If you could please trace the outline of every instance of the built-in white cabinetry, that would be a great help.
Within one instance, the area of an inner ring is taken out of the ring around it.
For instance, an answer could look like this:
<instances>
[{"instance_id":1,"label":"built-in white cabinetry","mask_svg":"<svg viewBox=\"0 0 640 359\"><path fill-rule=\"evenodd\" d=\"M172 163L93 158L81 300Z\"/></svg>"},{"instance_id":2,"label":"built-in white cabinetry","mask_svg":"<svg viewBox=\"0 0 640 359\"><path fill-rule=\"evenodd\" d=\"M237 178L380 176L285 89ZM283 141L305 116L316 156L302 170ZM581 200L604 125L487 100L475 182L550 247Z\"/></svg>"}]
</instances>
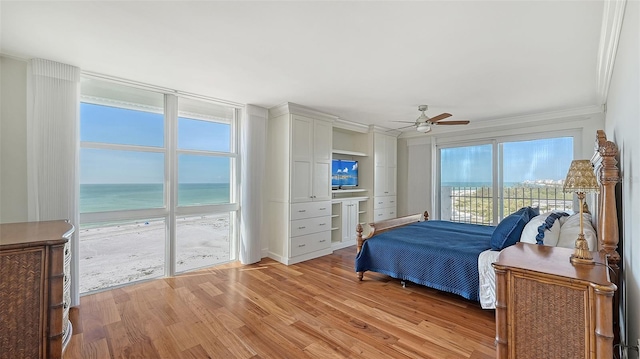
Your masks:
<instances>
[{"instance_id":1,"label":"built-in white cabinetry","mask_svg":"<svg viewBox=\"0 0 640 359\"><path fill-rule=\"evenodd\" d=\"M374 171L373 176L374 180L373 187L373 192L374 196L373 203L373 221L378 221L397 217L397 203L396 198L397 176L397 140L396 136L375 132L373 134Z\"/></svg>"},{"instance_id":2,"label":"built-in white cabinetry","mask_svg":"<svg viewBox=\"0 0 640 359\"><path fill-rule=\"evenodd\" d=\"M346 242L355 241L356 227L358 222L359 202L358 200L343 200L341 204L341 212L342 216L341 221L342 226L341 235L341 242Z\"/></svg>"},{"instance_id":3,"label":"built-in white cabinetry","mask_svg":"<svg viewBox=\"0 0 640 359\"><path fill-rule=\"evenodd\" d=\"M269 256L285 264L291 264L331 253L332 211L331 193L332 122L337 118L290 102L269 110L267 142L267 176L265 183L268 200L266 205L267 231L269 238Z\"/></svg>"},{"instance_id":4,"label":"built-in white cabinetry","mask_svg":"<svg viewBox=\"0 0 640 359\"><path fill-rule=\"evenodd\" d=\"M331 199L331 189L330 182L331 178L332 132L332 126L331 122L298 115L291 115L291 122L292 133L291 140L291 167L292 173L291 202L323 201Z\"/></svg>"},{"instance_id":5,"label":"built-in white cabinetry","mask_svg":"<svg viewBox=\"0 0 640 359\"><path fill-rule=\"evenodd\" d=\"M396 196L378 196L374 198L374 216L373 221L375 222L383 220L397 217L397 209Z\"/></svg>"},{"instance_id":6,"label":"built-in white cabinetry","mask_svg":"<svg viewBox=\"0 0 640 359\"><path fill-rule=\"evenodd\" d=\"M290 238L290 257L294 258L319 251L330 249L331 245L331 238L330 234L331 226L331 201L324 201L318 202L297 203L291 205Z\"/></svg>"},{"instance_id":7,"label":"built-in white cabinetry","mask_svg":"<svg viewBox=\"0 0 640 359\"><path fill-rule=\"evenodd\" d=\"M342 248L356 244L356 227L358 223L367 223L366 212L366 205L369 197L345 197L339 198L333 200L332 211L332 246L334 250Z\"/></svg>"}]
</instances>

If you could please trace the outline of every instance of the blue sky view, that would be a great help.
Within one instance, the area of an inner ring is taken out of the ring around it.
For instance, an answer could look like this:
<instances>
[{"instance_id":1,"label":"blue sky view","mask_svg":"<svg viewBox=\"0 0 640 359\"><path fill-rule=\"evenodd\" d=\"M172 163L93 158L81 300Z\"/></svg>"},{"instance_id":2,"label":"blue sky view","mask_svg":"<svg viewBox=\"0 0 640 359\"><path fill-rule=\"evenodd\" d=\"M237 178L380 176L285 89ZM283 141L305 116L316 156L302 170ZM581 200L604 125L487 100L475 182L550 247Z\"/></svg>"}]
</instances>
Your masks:
<instances>
[{"instance_id":1,"label":"blue sky view","mask_svg":"<svg viewBox=\"0 0 640 359\"><path fill-rule=\"evenodd\" d=\"M82 142L93 142L154 147L162 148L164 144L164 118L162 114L124 109L91 104L81 103L81 114L80 137ZM151 183L164 183L164 153L82 148L80 154L80 184ZM226 124L183 118L178 118L178 149L230 152L230 125ZM225 157L216 157L188 154L178 154L178 171L179 183L228 183L230 175L230 159Z\"/></svg>"},{"instance_id":2,"label":"blue sky view","mask_svg":"<svg viewBox=\"0 0 640 359\"><path fill-rule=\"evenodd\" d=\"M528 141L508 142L503 144L504 177L504 183L521 183L525 181L546 180L564 180L573 157L573 139L569 137ZM492 144L474 146L442 149L441 154L442 169L441 182L446 183L465 183L492 182Z\"/></svg>"}]
</instances>

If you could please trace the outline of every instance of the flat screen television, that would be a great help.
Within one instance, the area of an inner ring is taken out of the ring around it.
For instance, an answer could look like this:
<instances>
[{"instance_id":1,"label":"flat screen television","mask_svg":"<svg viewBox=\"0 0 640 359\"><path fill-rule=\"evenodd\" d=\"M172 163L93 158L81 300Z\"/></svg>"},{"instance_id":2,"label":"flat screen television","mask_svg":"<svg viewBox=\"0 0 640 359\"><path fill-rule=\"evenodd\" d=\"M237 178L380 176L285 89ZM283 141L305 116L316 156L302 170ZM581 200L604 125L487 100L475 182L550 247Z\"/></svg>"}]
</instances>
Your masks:
<instances>
[{"instance_id":1,"label":"flat screen television","mask_svg":"<svg viewBox=\"0 0 640 359\"><path fill-rule=\"evenodd\" d=\"M358 161L352 160L348 160L332 159L332 188L341 189L345 187L354 187L358 186Z\"/></svg>"}]
</instances>

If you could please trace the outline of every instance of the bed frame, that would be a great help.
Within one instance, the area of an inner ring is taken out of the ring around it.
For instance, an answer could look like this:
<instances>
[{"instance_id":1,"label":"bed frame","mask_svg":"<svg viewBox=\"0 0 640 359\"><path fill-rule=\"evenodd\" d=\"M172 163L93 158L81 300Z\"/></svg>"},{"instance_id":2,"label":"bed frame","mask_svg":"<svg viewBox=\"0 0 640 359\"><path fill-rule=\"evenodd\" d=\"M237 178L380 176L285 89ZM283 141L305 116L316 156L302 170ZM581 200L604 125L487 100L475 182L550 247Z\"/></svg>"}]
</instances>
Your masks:
<instances>
[{"instance_id":1,"label":"bed frame","mask_svg":"<svg viewBox=\"0 0 640 359\"><path fill-rule=\"evenodd\" d=\"M618 249L620 239L618 223L618 214L616 201L615 188L620 181L619 171L616 158L618 151L616 144L607 140L604 130L597 130L595 145L595 152L591 159L595 173L600 185L600 191L597 202L597 219L596 226L598 241L598 251L605 254L612 272L611 280L619 289L621 270L620 266L621 258ZM426 211L422 214L417 214L363 225L358 224L356 229L357 235L357 253L360 252L365 241L377 234L412 223L429 219L429 215ZM619 343L619 307L620 289L614 293L613 306L613 324L615 338L613 343ZM364 272L357 272L358 280L363 280Z\"/></svg>"}]
</instances>

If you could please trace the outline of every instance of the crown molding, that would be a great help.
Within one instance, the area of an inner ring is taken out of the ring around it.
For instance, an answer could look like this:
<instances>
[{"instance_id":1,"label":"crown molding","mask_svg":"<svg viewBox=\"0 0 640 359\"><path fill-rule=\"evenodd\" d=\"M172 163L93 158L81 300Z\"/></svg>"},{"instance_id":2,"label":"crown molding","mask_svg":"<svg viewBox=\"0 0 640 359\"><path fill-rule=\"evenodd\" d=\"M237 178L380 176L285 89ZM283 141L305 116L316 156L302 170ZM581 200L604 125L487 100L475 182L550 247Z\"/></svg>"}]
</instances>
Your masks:
<instances>
[{"instance_id":1,"label":"crown molding","mask_svg":"<svg viewBox=\"0 0 640 359\"><path fill-rule=\"evenodd\" d=\"M333 127L345 130L363 133L367 133L369 129L369 126L364 124L353 122L339 118L333 123Z\"/></svg>"},{"instance_id":2,"label":"crown molding","mask_svg":"<svg viewBox=\"0 0 640 359\"><path fill-rule=\"evenodd\" d=\"M330 114L324 113L309 107L304 106L289 102L286 102L282 104L269 109L269 117L275 117L280 116L286 114L294 114L298 115L311 117L316 119L320 119L327 120L332 122L336 121L340 117Z\"/></svg>"},{"instance_id":3,"label":"crown molding","mask_svg":"<svg viewBox=\"0 0 640 359\"><path fill-rule=\"evenodd\" d=\"M613 72L619 39L622 27L626 4L626 0L604 0L604 8L597 62L597 97L600 104L606 104L610 82Z\"/></svg>"},{"instance_id":4,"label":"crown molding","mask_svg":"<svg viewBox=\"0 0 640 359\"><path fill-rule=\"evenodd\" d=\"M367 128L369 128L369 132L374 133L379 133L387 135L391 135L395 137L397 137L402 134L402 132L394 129L390 129L388 128L376 125L371 125Z\"/></svg>"},{"instance_id":5,"label":"crown molding","mask_svg":"<svg viewBox=\"0 0 640 359\"><path fill-rule=\"evenodd\" d=\"M255 105L249 104L247 104L245 108L247 116L255 116L264 118L268 118L269 113L267 109L263 107Z\"/></svg>"}]
</instances>

